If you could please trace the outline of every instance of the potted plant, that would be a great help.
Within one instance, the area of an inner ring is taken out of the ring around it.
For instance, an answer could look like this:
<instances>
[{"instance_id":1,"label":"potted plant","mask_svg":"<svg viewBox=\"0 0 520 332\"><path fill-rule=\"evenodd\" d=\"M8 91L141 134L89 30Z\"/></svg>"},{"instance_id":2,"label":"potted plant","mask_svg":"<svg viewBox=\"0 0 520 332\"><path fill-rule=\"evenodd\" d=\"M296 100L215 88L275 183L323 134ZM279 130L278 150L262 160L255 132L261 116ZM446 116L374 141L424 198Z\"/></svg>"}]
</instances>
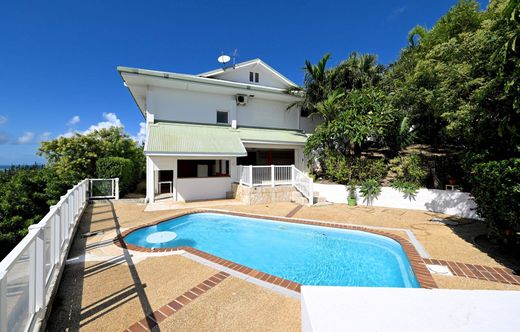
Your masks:
<instances>
[{"instance_id":1,"label":"potted plant","mask_svg":"<svg viewBox=\"0 0 520 332\"><path fill-rule=\"evenodd\" d=\"M356 188L355 184L350 184L348 187L348 199L347 199L349 207L350 206L356 206L357 204L357 197Z\"/></svg>"}]
</instances>

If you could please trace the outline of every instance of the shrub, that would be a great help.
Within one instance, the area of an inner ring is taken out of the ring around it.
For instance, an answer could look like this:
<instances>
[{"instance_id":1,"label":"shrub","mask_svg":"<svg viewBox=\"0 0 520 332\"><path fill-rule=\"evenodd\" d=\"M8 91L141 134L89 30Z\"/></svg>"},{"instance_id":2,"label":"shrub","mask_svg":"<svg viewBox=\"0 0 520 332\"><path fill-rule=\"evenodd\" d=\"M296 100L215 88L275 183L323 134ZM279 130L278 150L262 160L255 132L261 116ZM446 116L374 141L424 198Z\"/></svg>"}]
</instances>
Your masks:
<instances>
[{"instance_id":1,"label":"shrub","mask_svg":"<svg viewBox=\"0 0 520 332\"><path fill-rule=\"evenodd\" d=\"M368 206L372 204L374 199L380 194L381 190L381 187L380 182L374 179L369 179L361 183L360 190L361 195L363 196Z\"/></svg>"},{"instance_id":2,"label":"shrub","mask_svg":"<svg viewBox=\"0 0 520 332\"><path fill-rule=\"evenodd\" d=\"M509 245L518 245L520 228L520 158L514 158L498 161L494 161L476 164L473 168L471 180L472 188L472 193L478 206L477 210L479 214L485 221L489 228L491 235L504 240Z\"/></svg>"},{"instance_id":3,"label":"shrub","mask_svg":"<svg viewBox=\"0 0 520 332\"><path fill-rule=\"evenodd\" d=\"M325 156L326 176L329 178L339 183L347 184L358 183L370 179L375 179L379 181L386 175L386 166L383 158L373 159L363 157L342 155L329 153Z\"/></svg>"},{"instance_id":4,"label":"shrub","mask_svg":"<svg viewBox=\"0 0 520 332\"><path fill-rule=\"evenodd\" d=\"M126 193L132 190L138 179L135 178L135 174L134 163L130 160L125 158L117 157L106 157L98 159L96 165L97 177L102 178L119 178L119 185L121 193Z\"/></svg>"},{"instance_id":5,"label":"shrub","mask_svg":"<svg viewBox=\"0 0 520 332\"><path fill-rule=\"evenodd\" d=\"M418 186L425 185L425 183L429 174L429 171L423 159L420 155L414 154L416 155L407 155L399 156L391 160L390 163L393 165L389 168L392 172L396 173L396 179L405 182L409 182L417 185Z\"/></svg>"}]
</instances>

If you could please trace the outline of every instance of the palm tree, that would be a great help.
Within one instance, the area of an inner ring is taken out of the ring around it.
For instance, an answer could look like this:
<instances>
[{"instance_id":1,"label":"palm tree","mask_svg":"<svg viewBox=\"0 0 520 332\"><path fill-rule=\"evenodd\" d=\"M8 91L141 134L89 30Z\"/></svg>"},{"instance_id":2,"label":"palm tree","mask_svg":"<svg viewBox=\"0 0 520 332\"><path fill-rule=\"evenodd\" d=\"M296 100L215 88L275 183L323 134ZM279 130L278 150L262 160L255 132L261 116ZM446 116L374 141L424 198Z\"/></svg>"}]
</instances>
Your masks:
<instances>
[{"instance_id":1,"label":"palm tree","mask_svg":"<svg viewBox=\"0 0 520 332\"><path fill-rule=\"evenodd\" d=\"M327 96L325 100L318 102L315 106L315 112L310 115L319 115L323 118L325 122L329 122L335 119L339 114L341 110L341 98L346 94L338 90L335 90Z\"/></svg>"},{"instance_id":2,"label":"palm tree","mask_svg":"<svg viewBox=\"0 0 520 332\"><path fill-rule=\"evenodd\" d=\"M328 71L326 67L331 55L327 53L320 59L316 65L312 64L309 60L306 60L304 70L305 74L304 79L304 84L303 88L292 88L287 91L290 93L294 93L302 95L302 100L289 105L288 109L295 107L301 108L303 112L301 113L308 113L309 115L315 112L317 104L325 99L329 95L328 80Z\"/></svg>"},{"instance_id":3,"label":"palm tree","mask_svg":"<svg viewBox=\"0 0 520 332\"><path fill-rule=\"evenodd\" d=\"M422 26L418 25L417 25L408 33L408 37L409 47L413 48L418 46L419 45L421 40L426 36L428 32L427 29Z\"/></svg>"},{"instance_id":4,"label":"palm tree","mask_svg":"<svg viewBox=\"0 0 520 332\"><path fill-rule=\"evenodd\" d=\"M359 89L373 86L381 80L384 69L383 65L377 64L377 57L372 54L360 54L353 52L347 59L343 61L336 67L334 69L331 75L334 88L348 90Z\"/></svg>"}]
</instances>

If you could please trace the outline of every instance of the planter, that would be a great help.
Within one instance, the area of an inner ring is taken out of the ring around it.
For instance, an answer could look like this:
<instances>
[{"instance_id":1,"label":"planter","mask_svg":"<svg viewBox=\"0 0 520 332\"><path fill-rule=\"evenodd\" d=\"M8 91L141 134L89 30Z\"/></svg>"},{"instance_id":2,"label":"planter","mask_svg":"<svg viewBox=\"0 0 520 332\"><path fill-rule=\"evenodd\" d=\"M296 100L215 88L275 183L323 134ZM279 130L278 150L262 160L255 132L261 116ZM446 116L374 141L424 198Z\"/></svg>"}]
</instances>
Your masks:
<instances>
[{"instance_id":1,"label":"planter","mask_svg":"<svg viewBox=\"0 0 520 332\"><path fill-rule=\"evenodd\" d=\"M348 206L356 206L357 204L357 199L355 198L350 198L350 196L347 200L348 202Z\"/></svg>"}]
</instances>

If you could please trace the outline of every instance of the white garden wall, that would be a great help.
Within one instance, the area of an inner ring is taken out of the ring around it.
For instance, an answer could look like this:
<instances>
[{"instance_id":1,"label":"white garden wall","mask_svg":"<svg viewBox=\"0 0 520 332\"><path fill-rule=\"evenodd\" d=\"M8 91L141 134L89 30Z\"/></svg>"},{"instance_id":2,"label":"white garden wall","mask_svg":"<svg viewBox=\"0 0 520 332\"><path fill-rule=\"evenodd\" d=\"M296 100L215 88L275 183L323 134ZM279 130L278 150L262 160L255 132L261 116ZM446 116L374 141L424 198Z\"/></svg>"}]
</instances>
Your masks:
<instances>
[{"instance_id":1,"label":"white garden wall","mask_svg":"<svg viewBox=\"0 0 520 332\"><path fill-rule=\"evenodd\" d=\"M421 188L414 197L407 197L401 192L389 187L383 187L380 194L372 203L373 206L394 208L411 209L436 212L468 218L479 218L475 211L476 205L470 194L465 192ZM348 194L347 186L336 184L322 184L314 183L314 190L318 192L320 196L325 197L327 201L334 203L346 203ZM358 192L358 204L366 204L362 196Z\"/></svg>"}]
</instances>

